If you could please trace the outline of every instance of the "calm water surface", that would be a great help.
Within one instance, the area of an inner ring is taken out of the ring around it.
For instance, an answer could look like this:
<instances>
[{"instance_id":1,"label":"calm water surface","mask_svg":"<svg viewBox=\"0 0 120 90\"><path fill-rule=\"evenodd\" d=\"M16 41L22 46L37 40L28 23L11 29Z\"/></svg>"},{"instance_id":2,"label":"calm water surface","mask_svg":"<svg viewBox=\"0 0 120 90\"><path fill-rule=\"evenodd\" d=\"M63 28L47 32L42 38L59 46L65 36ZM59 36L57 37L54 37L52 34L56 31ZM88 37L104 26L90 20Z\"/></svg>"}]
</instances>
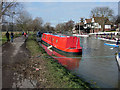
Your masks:
<instances>
[{"instance_id":1,"label":"calm water surface","mask_svg":"<svg viewBox=\"0 0 120 90\"><path fill-rule=\"evenodd\" d=\"M54 51L51 53L52 52L46 49L50 56L53 54L58 57L52 57L54 58L60 62L63 65L67 67L67 69L71 70L71 72L76 74L78 76L82 78L86 81L90 83L96 82L96 85L103 88L120 88L120 80L119 76L120 76L117 64L115 57L115 53L117 52L118 48L112 48L114 47L104 45L105 41L102 41L94 38L94 37L91 37L87 38L80 38L80 42L83 49L82 56L81 58L70 58L64 56Z\"/></svg>"},{"instance_id":2,"label":"calm water surface","mask_svg":"<svg viewBox=\"0 0 120 90\"><path fill-rule=\"evenodd\" d=\"M119 78L118 77L119 73L117 63L115 58L115 54L118 49L119 48L112 48L114 47L104 45L105 41L103 41L93 38L95 37L91 37L89 38L80 38L81 42L81 46L83 47L83 50L81 62L79 62L79 67L72 70L72 72L74 72L79 76L83 78L87 81L91 83L94 82L96 82L98 86L102 87L103 88L115 88L119 87L118 84L119 86L118 82Z\"/></svg>"}]
</instances>

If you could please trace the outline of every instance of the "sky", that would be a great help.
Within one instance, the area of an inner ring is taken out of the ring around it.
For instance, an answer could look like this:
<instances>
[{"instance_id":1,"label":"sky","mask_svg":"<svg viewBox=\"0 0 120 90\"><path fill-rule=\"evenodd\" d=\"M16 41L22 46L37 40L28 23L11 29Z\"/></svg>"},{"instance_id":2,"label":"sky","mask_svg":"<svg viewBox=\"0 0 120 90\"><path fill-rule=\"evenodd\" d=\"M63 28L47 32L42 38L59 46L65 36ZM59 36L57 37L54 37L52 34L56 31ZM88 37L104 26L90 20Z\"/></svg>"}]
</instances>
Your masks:
<instances>
[{"instance_id":1,"label":"sky","mask_svg":"<svg viewBox=\"0 0 120 90\"><path fill-rule=\"evenodd\" d=\"M93 8L98 7L106 7L106 6L110 8L111 9L113 9L114 13L114 15L117 15L118 13L118 2L24 2L24 6L26 10L30 13L33 18L38 17L42 17L43 21L45 22L43 23L50 22L52 26L54 26L58 24L58 23L62 23L66 22L70 20L72 20L76 23L78 23L81 17L82 18L90 18L90 12Z\"/></svg>"}]
</instances>

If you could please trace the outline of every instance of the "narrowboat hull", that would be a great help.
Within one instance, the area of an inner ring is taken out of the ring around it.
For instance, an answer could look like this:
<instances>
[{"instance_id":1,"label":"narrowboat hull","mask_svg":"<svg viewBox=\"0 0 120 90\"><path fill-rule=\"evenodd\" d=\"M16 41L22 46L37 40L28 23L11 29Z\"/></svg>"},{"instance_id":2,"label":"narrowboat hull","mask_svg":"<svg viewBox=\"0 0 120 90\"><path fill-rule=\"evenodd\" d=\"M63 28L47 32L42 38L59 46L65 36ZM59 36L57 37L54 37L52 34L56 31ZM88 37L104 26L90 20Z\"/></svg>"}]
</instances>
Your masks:
<instances>
[{"instance_id":1,"label":"narrowboat hull","mask_svg":"<svg viewBox=\"0 0 120 90\"><path fill-rule=\"evenodd\" d=\"M78 55L82 55L82 51L74 52L66 52L57 48L53 46L50 48L50 49L59 53L62 55L69 56L74 55L72 56L76 55L74 56ZM47 43L42 40L41 43L47 47L51 46L51 45Z\"/></svg>"},{"instance_id":2,"label":"narrowboat hull","mask_svg":"<svg viewBox=\"0 0 120 90\"><path fill-rule=\"evenodd\" d=\"M61 54L54 51L50 52L52 51L48 50L46 46L42 44L41 45L45 50L48 54L49 55L56 60L58 60L59 64L60 63L68 69L71 70L79 67L79 63L81 59L81 57L77 58L78 57L66 57L65 55L61 55Z\"/></svg>"},{"instance_id":3,"label":"narrowboat hull","mask_svg":"<svg viewBox=\"0 0 120 90\"><path fill-rule=\"evenodd\" d=\"M61 36L63 37L56 36L49 34L43 34L41 42L46 46L49 48L57 51L60 52L67 54L80 55L82 54L82 47L80 47L80 43L79 38L75 37Z\"/></svg>"}]
</instances>

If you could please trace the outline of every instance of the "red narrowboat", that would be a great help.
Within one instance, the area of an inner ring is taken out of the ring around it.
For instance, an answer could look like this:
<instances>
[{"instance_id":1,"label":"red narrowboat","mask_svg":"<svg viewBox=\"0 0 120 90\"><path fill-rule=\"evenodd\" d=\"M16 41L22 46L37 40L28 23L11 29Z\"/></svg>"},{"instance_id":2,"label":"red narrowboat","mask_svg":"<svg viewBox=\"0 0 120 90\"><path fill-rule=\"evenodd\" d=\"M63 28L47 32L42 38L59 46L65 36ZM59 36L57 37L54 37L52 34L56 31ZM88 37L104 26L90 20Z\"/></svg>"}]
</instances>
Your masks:
<instances>
[{"instance_id":1,"label":"red narrowboat","mask_svg":"<svg viewBox=\"0 0 120 90\"><path fill-rule=\"evenodd\" d=\"M82 53L82 47L80 47L80 42L79 38L75 36L71 36L59 35L48 33L43 33L42 38L42 43L47 46L49 47L47 48L52 48L58 51L60 51L64 53L75 54L81 55Z\"/></svg>"}]
</instances>

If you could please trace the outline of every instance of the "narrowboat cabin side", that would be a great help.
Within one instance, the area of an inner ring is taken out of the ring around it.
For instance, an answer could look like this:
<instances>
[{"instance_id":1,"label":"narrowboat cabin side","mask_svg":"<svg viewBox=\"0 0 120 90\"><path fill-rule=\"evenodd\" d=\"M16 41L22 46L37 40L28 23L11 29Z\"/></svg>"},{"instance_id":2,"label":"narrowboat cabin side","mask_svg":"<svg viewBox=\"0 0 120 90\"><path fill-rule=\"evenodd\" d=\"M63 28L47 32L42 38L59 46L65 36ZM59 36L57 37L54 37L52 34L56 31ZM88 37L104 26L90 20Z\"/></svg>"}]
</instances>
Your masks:
<instances>
[{"instance_id":1,"label":"narrowboat cabin side","mask_svg":"<svg viewBox=\"0 0 120 90\"><path fill-rule=\"evenodd\" d=\"M53 48L66 53L77 54L82 54L82 47L80 47L80 41L78 37L70 36L56 35L48 33L43 33L42 38L42 43L48 46L48 47L51 46Z\"/></svg>"}]
</instances>

